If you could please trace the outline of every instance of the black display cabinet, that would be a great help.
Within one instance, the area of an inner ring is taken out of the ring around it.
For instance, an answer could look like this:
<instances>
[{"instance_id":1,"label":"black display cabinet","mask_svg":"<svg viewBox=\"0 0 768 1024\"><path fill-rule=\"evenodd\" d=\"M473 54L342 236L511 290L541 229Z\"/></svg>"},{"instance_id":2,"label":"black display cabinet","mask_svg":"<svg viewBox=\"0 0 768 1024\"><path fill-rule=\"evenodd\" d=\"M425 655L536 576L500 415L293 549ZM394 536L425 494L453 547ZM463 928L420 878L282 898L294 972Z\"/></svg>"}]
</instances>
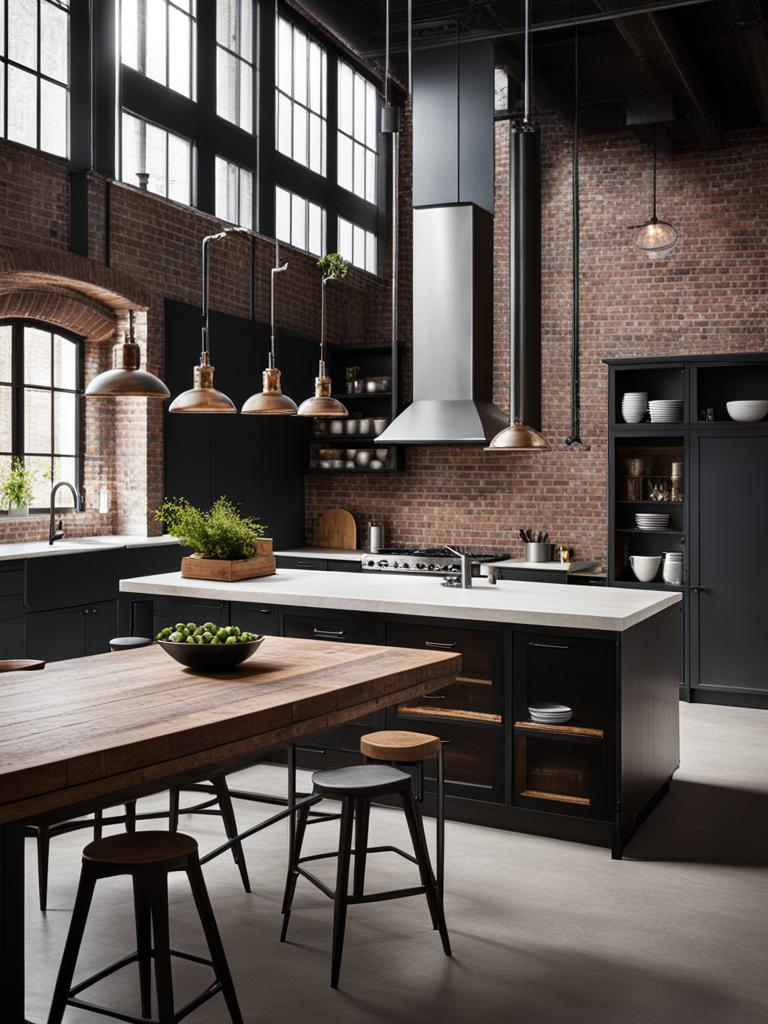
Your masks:
<instances>
[{"instance_id":1,"label":"black display cabinet","mask_svg":"<svg viewBox=\"0 0 768 1024\"><path fill-rule=\"evenodd\" d=\"M686 700L768 708L768 636L762 623L765 581L768 576L768 552L761 535L768 499L768 418L745 423L734 420L727 409L728 402L768 400L768 353L674 357L666 359L609 359L609 487L608 583L613 586L680 590L684 602L683 675L680 694ZM679 423L623 422L622 395L634 391L648 392L649 399L675 399L683 403ZM671 552L683 553L683 580L679 585L663 581L663 560L656 578L645 583L636 580L630 560L631 555L661 555ZM640 529L635 516L647 513L669 514L669 522L661 529Z\"/></svg>"}]
</instances>

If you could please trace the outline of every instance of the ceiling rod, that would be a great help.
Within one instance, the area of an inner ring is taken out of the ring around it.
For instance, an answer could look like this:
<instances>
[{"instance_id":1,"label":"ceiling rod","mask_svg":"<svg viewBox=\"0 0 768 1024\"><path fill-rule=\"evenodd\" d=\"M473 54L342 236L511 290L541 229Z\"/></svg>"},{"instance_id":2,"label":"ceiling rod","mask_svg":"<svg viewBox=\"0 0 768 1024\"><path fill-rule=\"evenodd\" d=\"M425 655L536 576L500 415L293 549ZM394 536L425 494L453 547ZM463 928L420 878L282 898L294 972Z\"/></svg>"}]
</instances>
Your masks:
<instances>
[{"instance_id":1,"label":"ceiling rod","mask_svg":"<svg viewBox=\"0 0 768 1024\"><path fill-rule=\"evenodd\" d=\"M530 33L555 31L585 25L616 21L625 18L714 3L716 0L652 0L623 11L602 12L569 19L562 19L530 25ZM524 27L501 30L493 30L471 33L467 38L470 42L501 39L524 35L525 31ZM446 39L436 39L426 43L414 43L414 49L424 50L443 47ZM421 26L444 26L446 22L433 20L420 21L414 20L412 29L416 30ZM383 51L377 49L361 51L361 57L368 59L380 57ZM392 54L407 53L407 45L390 48Z\"/></svg>"}]
</instances>

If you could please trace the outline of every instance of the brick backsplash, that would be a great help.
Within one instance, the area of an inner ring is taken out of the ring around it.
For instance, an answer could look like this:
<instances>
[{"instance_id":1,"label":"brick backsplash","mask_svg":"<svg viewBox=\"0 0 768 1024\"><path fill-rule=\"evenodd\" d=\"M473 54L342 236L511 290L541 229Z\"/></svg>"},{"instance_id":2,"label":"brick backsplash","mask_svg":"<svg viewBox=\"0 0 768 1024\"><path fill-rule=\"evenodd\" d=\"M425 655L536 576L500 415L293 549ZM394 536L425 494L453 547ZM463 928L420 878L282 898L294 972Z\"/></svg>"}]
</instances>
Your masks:
<instances>
[{"instance_id":1,"label":"brick backsplash","mask_svg":"<svg viewBox=\"0 0 768 1024\"><path fill-rule=\"evenodd\" d=\"M680 244L671 257L654 265L633 249L628 228L649 216L650 152L629 133L588 135L581 146L581 304L582 450L563 445L570 425L571 265L571 138L557 122L547 120L542 129L543 173L543 428L553 450L540 454L488 454L470 447L409 448L405 471L400 474L308 476L306 494L307 539L311 541L320 512L338 504L353 510L362 529L371 520L385 524L389 541L404 544L450 542L519 553L518 526L546 528L555 541L574 544L580 557L601 557L606 547L606 356L753 351L766 348L768 271L768 129L729 132L721 150L682 149L659 167L659 213L680 227ZM0 141L0 316L36 317L85 335L86 378L109 365L111 347L131 308L137 311L137 335L152 371L163 373L164 299L200 305L200 239L220 226L216 218L92 174L88 179L89 259L69 253L69 180L66 162ZM163 496L162 414L158 405L139 401L85 403L87 515L67 526L70 533L156 530L152 512ZM508 408L509 363L507 126L498 124L496 154L494 397L501 407ZM328 334L330 341L388 340L390 299L388 281L354 270L345 284L344 302L329 303ZM315 259L291 248L278 326L317 337L320 295ZM403 403L411 394L411 241L409 121L406 113L401 151L401 254L398 333L405 347L400 383ZM250 314L249 243L235 238L212 251L212 306L243 318ZM256 316L267 321L273 242L265 237L257 243ZM43 538L48 527L44 516L23 521L0 519L0 540ZM93 511L102 481L112 489L112 511L105 517ZM104 233L105 190L110 189L110 233Z\"/></svg>"}]
</instances>

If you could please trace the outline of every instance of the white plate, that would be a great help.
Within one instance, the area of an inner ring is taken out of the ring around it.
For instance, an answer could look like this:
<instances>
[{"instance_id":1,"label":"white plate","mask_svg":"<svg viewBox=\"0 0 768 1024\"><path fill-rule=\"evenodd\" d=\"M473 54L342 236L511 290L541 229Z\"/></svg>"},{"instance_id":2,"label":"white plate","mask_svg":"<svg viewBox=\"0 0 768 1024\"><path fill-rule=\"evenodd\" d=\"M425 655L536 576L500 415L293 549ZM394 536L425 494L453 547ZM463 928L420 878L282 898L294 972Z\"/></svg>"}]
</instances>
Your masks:
<instances>
[{"instance_id":1,"label":"white plate","mask_svg":"<svg viewBox=\"0 0 768 1024\"><path fill-rule=\"evenodd\" d=\"M572 714L564 715L551 719L544 718L532 714L530 717L533 722L538 724L551 725L565 724L572 719Z\"/></svg>"},{"instance_id":2,"label":"white plate","mask_svg":"<svg viewBox=\"0 0 768 1024\"><path fill-rule=\"evenodd\" d=\"M574 711L571 707L557 703L545 702L537 702L527 707L529 712L546 713L564 713Z\"/></svg>"}]
</instances>

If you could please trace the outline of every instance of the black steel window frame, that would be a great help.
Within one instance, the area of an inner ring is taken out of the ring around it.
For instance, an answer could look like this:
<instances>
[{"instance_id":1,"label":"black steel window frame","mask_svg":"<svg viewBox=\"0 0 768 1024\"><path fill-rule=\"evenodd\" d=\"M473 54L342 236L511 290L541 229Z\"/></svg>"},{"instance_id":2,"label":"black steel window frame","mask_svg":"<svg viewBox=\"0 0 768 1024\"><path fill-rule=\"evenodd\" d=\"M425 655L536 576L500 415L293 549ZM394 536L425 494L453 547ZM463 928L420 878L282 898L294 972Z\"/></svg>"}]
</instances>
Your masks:
<instances>
[{"instance_id":1,"label":"black steel window frame","mask_svg":"<svg viewBox=\"0 0 768 1024\"><path fill-rule=\"evenodd\" d=\"M1 456L46 458L50 459L51 485L55 482L53 478L53 459L58 458L75 458L75 486L82 495L84 449L83 412L84 393L83 374L83 337L43 321L15 318L2 318L0 326L11 326L11 381L0 381L0 386L10 386L12 399L11 414L12 452L0 452ZM51 406L51 453L25 451L25 411L24 390L46 391L50 394ZM24 332L25 328L34 328L51 333L51 382L49 386L25 384L24 376ZM75 454L54 452L55 423L53 395L57 393L69 394L76 396ZM54 334L64 338L76 344L76 377L77 387L73 389L54 386ZM31 507L30 512L49 512L49 507ZM71 506L60 506L64 511Z\"/></svg>"},{"instance_id":2,"label":"black steel window frame","mask_svg":"<svg viewBox=\"0 0 768 1024\"><path fill-rule=\"evenodd\" d=\"M71 41L68 47L67 62L68 66L66 83L44 73L41 69L41 6L46 3L58 8L71 17L70 7L53 0L37 0L37 36L36 40L37 68L34 69L8 58L8 0L2 0L2 17L4 21L4 53L0 55L0 73L3 79L3 129L2 138L8 139L8 66L13 67L35 77L36 81L36 143L34 149L49 152L41 149L41 83L44 81L66 90L68 114L67 135L67 154L71 153L70 126L72 122L71 97L72 55ZM51 154L67 160L67 155ZM17 145L26 145L10 139Z\"/></svg>"},{"instance_id":3,"label":"black steel window frame","mask_svg":"<svg viewBox=\"0 0 768 1024\"><path fill-rule=\"evenodd\" d=\"M233 167L237 170L236 191L236 199L238 216L236 220L230 221L227 217L216 214L219 220L254 230L257 228L256 212L257 204L257 187L255 171L227 159L219 154L215 154L214 167L217 159L225 162L228 168ZM242 224L242 183L241 172L251 174L251 224Z\"/></svg>"},{"instance_id":4,"label":"black steel window frame","mask_svg":"<svg viewBox=\"0 0 768 1024\"><path fill-rule=\"evenodd\" d=\"M156 82L163 87L178 92L174 87L169 84L170 80L170 8L172 7L190 21L190 79L189 84L191 96L187 97L194 102L196 93L196 70L197 3L193 3L193 12L188 11L175 0L161 0L165 5L165 82ZM146 68L146 52L145 37L139 37L139 63L143 63ZM149 3L155 3L159 0L138 0L139 6L143 5L145 10ZM146 72L138 71L139 74L149 77ZM182 97L186 95L179 92Z\"/></svg>"},{"instance_id":5,"label":"black steel window frame","mask_svg":"<svg viewBox=\"0 0 768 1024\"><path fill-rule=\"evenodd\" d=\"M292 55L292 70L291 93L287 93L280 86L276 67L274 82L274 100L276 107L275 151L278 151L277 142L277 113L281 96L289 101L291 109L291 148L293 151L295 107L301 108L306 114L306 142L307 164L303 164L293 156L288 157L312 173L327 178L328 117L327 88L325 110L319 112L294 96L296 78L293 52ZM311 136L310 125L312 116L319 118L325 138L325 144L321 143L321 169L325 155L325 168L318 171L310 167L310 140ZM325 57L327 83L327 67L328 57L326 48L323 44L306 33L304 29L276 9L275 18L281 18L291 26L292 32L299 31L307 40L308 45L306 59L307 65L306 69L307 95L310 88L310 69L309 44L314 43L320 47ZM281 156L288 156L280 151ZM263 101L267 102L266 95Z\"/></svg>"},{"instance_id":6,"label":"black steel window frame","mask_svg":"<svg viewBox=\"0 0 768 1024\"><path fill-rule=\"evenodd\" d=\"M252 74L253 91L251 100L252 122L252 128L248 134L255 135L258 121L257 103L258 97L256 82L258 74L256 60L258 52L257 48L258 36L257 30L258 26L258 4L254 2L254 7L252 19L252 27L253 37L251 41L251 49L252 59L249 60L217 39L216 32L216 24L214 20L215 56L216 71L218 72L218 54L219 50L251 68ZM250 0L239 0L240 5ZM222 117L229 125L233 123ZM240 98L238 94L238 102Z\"/></svg>"},{"instance_id":7,"label":"black steel window frame","mask_svg":"<svg viewBox=\"0 0 768 1024\"><path fill-rule=\"evenodd\" d=\"M89 0L71 0L71 65L72 69L71 164L74 172L92 168L110 178L116 178L116 109L123 109L193 141L196 149L196 208L215 216L215 156L254 172L254 214L258 232L275 237L275 186L280 186L319 205L325 210L327 251L338 250L337 225L339 216L372 232L378 239L377 272L385 268L389 226L387 213L390 188L390 140L382 138L378 153L376 201L373 205L337 186L338 58L375 83L381 107L380 86L362 62L298 12L273 0L256 0L254 16L255 54L254 96L255 134L248 133L216 115L216 14L214 2L197 4L197 102L193 101L123 65L115 75L118 0L101 0L92 6ZM323 47L327 55L327 122L326 177L322 177L277 152L275 134L275 14L277 10ZM87 238L81 237L79 251L87 252Z\"/></svg>"},{"instance_id":8,"label":"black steel window frame","mask_svg":"<svg viewBox=\"0 0 768 1024\"><path fill-rule=\"evenodd\" d=\"M196 162L195 155L196 149L194 141L171 130L166 125L139 115L127 108L123 108L120 112L120 130L122 138L123 115L132 116L148 125L152 125L166 133L165 142L165 170L166 192L165 198L172 198L167 195L169 183L169 142L171 134L190 144L190 179L189 183L190 195L190 205L195 205L196 189ZM120 180L127 184L138 184L138 182L123 181L122 172L122 161L123 153L121 144L120 165ZM145 133L145 149L146 147L146 131ZM161 194L154 192L155 196Z\"/></svg>"},{"instance_id":9,"label":"black steel window frame","mask_svg":"<svg viewBox=\"0 0 768 1024\"><path fill-rule=\"evenodd\" d=\"M377 89L376 126L377 137L377 149L372 149L365 141L361 141L354 133L354 93L352 98L353 108L353 124L352 135L339 126L337 131L351 142L352 163L351 177L353 188L345 191L351 191L353 195L358 195L354 191L354 148L356 144L362 146L366 153L372 153L376 159L376 181L378 182L379 169L378 162L378 154L381 147L381 134L378 130L381 106ZM350 68L353 74L360 74L346 59L338 58ZM368 174L367 160L364 169L364 192ZM361 74L362 78L366 81L371 81L366 76ZM367 98L366 100L366 119L367 117ZM337 75L338 73L338 60L337 62Z\"/></svg>"}]
</instances>

